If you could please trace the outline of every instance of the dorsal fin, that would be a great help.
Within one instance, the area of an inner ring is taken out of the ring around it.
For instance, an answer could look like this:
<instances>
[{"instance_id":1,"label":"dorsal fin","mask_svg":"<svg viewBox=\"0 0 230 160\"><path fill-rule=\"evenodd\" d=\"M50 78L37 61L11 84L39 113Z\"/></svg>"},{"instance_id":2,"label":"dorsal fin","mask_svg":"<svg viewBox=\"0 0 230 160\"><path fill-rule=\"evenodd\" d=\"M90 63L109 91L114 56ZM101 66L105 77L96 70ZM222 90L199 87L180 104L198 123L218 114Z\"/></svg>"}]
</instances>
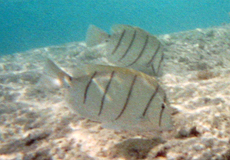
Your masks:
<instances>
[{"instance_id":1,"label":"dorsal fin","mask_svg":"<svg viewBox=\"0 0 230 160\"><path fill-rule=\"evenodd\" d=\"M124 30L124 29L127 30L131 30L135 29L135 28L129 25L120 24L116 24L112 26L110 30L111 34L118 32L120 32Z\"/></svg>"}]
</instances>

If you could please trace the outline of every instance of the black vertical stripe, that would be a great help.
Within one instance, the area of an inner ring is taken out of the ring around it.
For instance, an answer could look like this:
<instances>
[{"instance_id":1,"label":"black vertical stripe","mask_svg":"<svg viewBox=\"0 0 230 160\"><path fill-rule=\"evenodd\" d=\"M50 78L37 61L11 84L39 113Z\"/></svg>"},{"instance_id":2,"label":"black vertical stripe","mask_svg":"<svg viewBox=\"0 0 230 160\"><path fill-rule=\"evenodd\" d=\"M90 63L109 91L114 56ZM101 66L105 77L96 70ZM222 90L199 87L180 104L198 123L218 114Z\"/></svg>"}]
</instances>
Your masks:
<instances>
[{"instance_id":1,"label":"black vertical stripe","mask_svg":"<svg viewBox=\"0 0 230 160\"><path fill-rule=\"evenodd\" d=\"M131 84L128 95L127 96L126 101L121 112L120 113L115 119L115 120L119 119L124 112L127 107L128 103L129 102L132 91L137 77L137 75L135 75Z\"/></svg>"},{"instance_id":2,"label":"black vertical stripe","mask_svg":"<svg viewBox=\"0 0 230 160\"><path fill-rule=\"evenodd\" d=\"M155 72L154 65L152 63L151 66L153 73L154 76L157 75L156 70Z\"/></svg>"},{"instance_id":3,"label":"black vertical stripe","mask_svg":"<svg viewBox=\"0 0 230 160\"><path fill-rule=\"evenodd\" d=\"M160 61L158 65L157 73L158 75L161 65L161 64L164 58L164 53L162 52L161 60Z\"/></svg>"},{"instance_id":4,"label":"black vertical stripe","mask_svg":"<svg viewBox=\"0 0 230 160\"><path fill-rule=\"evenodd\" d=\"M159 86L158 84L154 92L150 98L148 102L142 115L145 116L147 112L148 108L149 108L152 101L156 95L158 91L159 87Z\"/></svg>"},{"instance_id":5,"label":"black vertical stripe","mask_svg":"<svg viewBox=\"0 0 230 160\"><path fill-rule=\"evenodd\" d=\"M143 55L145 49L148 43L149 37L149 35L147 35L146 38L144 45L142 48L142 49L138 56L131 64L127 65L127 67L132 65L137 62L139 58Z\"/></svg>"},{"instance_id":6,"label":"black vertical stripe","mask_svg":"<svg viewBox=\"0 0 230 160\"><path fill-rule=\"evenodd\" d=\"M159 126L161 126L161 122L163 114L163 112L165 108L164 102L161 107L161 110L159 118Z\"/></svg>"},{"instance_id":7,"label":"black vertical stripe","mask_svg":"<svg viewBox=\"0 0 230 160\"><path fill-rule=\"evenodd\" d=\"M97 72L96 70L92 76L91 76L90 80L87 85L85 89L84 96L83 104L84 103L86 102L88 90L91 84L94 77L96 76Z\"/></svg>"},{"instance_id":8,"label":"black vertical stripe","mask_svg":"<svg viewBox=\"0 0 230 160\"><path fill-rule=\"evenodd\" d=\"M100 109L98 115L99 117L101 114L103 109L104 103L105 98L110 86L112 80L114 76L115 71L113 71L110 76L109 82L107 84L102 98L101 103Z\"/></svg>"},{"instance_id":9,"label":"black vertical stripe","mask_svg":"<svg viewBox=\"0 0 230 160\"><path fill-rule=\"evenodd\" d=\"M150 61L147 63L149 66L150 62L151 64L154 59L159 50L161 46L161 45L160 41L158 47L156 50Z\"/></svg>"},{"instance_id":10,"label":"black vertical stripe","mask_svg":"<svg viewBox=\"0 0 230 160\"><path fill-rule=\"evenodd\" d=\"M126 30L123 30L122 34L121 35L117 44L114 49L111 53L112 54L114 54L117 50L125 34Z\"/></svg>"},{"instance_id":11,"label":"black vertical stripe","mask_svg":"<svg viewBox=\"0 0 230 160\"><path fill-rule=\"evenodd\" d=\"M120 61L126 56L133 44L134 40L136 36L136 30L135 30L132 38L128 47L125 52L122 56L118 61Z\"/></svg>"}]
</instances>

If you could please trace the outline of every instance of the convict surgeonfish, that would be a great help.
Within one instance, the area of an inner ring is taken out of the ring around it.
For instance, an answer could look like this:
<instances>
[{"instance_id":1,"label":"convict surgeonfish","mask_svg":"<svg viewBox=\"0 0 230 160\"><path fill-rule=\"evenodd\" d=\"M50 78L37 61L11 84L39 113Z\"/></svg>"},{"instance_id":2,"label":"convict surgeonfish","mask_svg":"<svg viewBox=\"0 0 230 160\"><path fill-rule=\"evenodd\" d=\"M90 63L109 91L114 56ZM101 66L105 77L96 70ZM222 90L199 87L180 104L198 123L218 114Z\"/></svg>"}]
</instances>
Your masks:
<instances>
[{"instance_id":1,"label":"convict surgeonfish","mask_svg":"<svg viewBox=\"0 0 230 160\"><path fill-rule=\"evenodd\" d=\"M100 44L105 44L105 49L104 49L106 57L108 61L113 63L117 66L122 67L127 67L135 69L146 73L152 75L157 76L161 74L161 68L164 56L163 51L163 46L159 40L154 36L140 28L127 25L114 25L111 29L111 33L110 35L105 32L99 28L93 25L90 25L87 32L86 38L86 42L87 46L91 48Z\"/></svg>"},{"instance_id":2,"label":"convict surgeonfish","mask_svg":"<svg viewBox=\"0 0 230 160\"><path fill-rule=\"evenodd\" d=\"M160 131L163 130L171 130L173 125L171 117L173 110L169 105L166 95L164 91L155 78L144 73L131 69L118 67L98 65L86 65L80 68L75 68L76 72L71 76L59 68L55 63L48 59L44 72L44 76L48 76L51 83L54 83L60 87L66 87L66 99L71 110L80 115L91 120L101 122L103 127L121 130L130 130L128 129L145 131L156 130Z\"/></svg>"}]
</instances>

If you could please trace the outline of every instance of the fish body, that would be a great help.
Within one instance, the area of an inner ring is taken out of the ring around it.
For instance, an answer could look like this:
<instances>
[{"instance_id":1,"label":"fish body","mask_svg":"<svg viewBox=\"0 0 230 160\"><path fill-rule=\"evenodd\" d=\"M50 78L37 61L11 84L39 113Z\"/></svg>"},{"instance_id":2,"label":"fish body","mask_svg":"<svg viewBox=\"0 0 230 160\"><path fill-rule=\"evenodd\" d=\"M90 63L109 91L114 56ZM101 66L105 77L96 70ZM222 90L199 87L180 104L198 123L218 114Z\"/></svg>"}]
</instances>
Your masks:
<instances>
[{"instance_id":1,"label":"fish body","mask_svg":"<svg viewBox=\"0 0 230 160\"><path fill-rule=\"evenodd\" d=\"M92 47L100 44L105 43L106 57L109 61L120 67L127 67L142 71L148 74L157 76L161 74L161 68L164 56L163 50L163 46L159 40L154 36L140 28L127 25L114 25L111 29L111 35L110 35L93 25L88 28L86 39L87 46Z\"/></svg>"},{"instance_id":2,"label":"fish body","mask_svg":"<svg viewBox=\"0 0 230 160\"><path fill-rule=\"evenodd\" d=\"M81 68L76 68L76 73L71 76L63 71L55 64L52 61L48 60L44 74L53 77L53 82L59 81L60 87L62 86L66 87L66 99L72 111L79 114L84 117L94 121L101 122L103 127L121 130L130 130L128 129L145 131L156 130L171 130L173 125L171 117L173 110L169 105L166 95L164 91L155 78L144 73L132 69L117 67L98 65L87 65ZM81 72L77 71L81 70Z\"/></svg>"}]
</instances>

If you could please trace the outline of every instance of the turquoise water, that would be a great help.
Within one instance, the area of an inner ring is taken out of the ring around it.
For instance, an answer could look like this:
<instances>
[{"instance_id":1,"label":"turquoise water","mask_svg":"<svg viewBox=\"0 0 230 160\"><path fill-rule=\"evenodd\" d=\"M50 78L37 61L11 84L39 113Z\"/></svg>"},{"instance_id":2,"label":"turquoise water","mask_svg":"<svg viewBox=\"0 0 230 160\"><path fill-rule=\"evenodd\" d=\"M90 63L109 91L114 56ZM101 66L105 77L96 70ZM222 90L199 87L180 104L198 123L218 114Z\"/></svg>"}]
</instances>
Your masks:
<instances>
[{"instance_id":1,"label":"turquoise water","mask_svg":"<svg viewBox=\"0 0 230 160\"><path fill-rule=\"evenodd\" d=\"M80 41L84 40L86 31L89 24L93 24L108 31L111 25L119 23L120 24L128 24L138 26L154 34L162 34L183 31L198 28L203 28L222 25L222 24L230 22L230 0L195 0L191 1L187 0L80 0L7 0L0 0L0 54L9 54L28 50L34 48L60 44L75 41Z\"/></svg>"}]
</instances>

